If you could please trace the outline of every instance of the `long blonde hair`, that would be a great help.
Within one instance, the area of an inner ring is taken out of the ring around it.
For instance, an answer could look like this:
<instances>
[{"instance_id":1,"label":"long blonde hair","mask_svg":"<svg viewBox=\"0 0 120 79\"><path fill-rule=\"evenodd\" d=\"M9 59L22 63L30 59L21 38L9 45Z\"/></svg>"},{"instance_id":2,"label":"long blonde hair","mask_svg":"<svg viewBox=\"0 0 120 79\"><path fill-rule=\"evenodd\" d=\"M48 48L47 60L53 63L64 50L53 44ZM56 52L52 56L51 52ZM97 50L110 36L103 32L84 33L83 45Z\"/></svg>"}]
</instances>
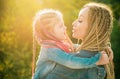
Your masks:
<instances>
[{"instance_id":1,"label":"long blonde hair","mask_svg":"<svg viewBox=\"0 0 120 79\"><path fill-rule=\"evenodd\" d=\"M83 8L89 8L88 19L88 23L89 25L87 30L88 30L84 39L82 42L81 46L77 48L76 52L77 51L78 51L82 49L84 50L95 51L101 51L105 50L107 53L109 57L110 53L110 50L109 52L108 48L110 45L110 35L112 31L113 17L112 12L109 7L103 4L95 3L90 3L86 4ZM108 63L110 64L105 65L105 66L107 73L107 79L115 79L114 74L114 69L113 62Z\"/></svg>"}]
</instances>

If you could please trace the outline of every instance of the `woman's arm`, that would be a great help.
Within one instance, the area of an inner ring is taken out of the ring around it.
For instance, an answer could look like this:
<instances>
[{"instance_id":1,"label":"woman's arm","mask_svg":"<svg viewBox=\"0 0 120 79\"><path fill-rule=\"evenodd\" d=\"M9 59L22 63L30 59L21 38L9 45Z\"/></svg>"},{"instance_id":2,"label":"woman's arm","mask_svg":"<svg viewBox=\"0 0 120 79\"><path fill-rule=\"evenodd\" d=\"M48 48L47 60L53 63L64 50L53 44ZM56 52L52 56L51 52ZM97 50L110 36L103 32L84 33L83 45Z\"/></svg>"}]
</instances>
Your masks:
<instances>
[{"instance_id":1,"label":"woman's arm","mask_svg":"<svg viewBox=\"0 0 120 79\"><path fill-rule=\"evenodd\" d=\"M96 64L95 63L100 59L101 53L99 53L94 56L90 58L85 58L77 57L73 55L66 53L63 51L57 48L49 48L48 51L48 60L53 61L57 63L65 66L69 68L74 69L88 68L96 66Z\"/></svg>"}]
</instances>

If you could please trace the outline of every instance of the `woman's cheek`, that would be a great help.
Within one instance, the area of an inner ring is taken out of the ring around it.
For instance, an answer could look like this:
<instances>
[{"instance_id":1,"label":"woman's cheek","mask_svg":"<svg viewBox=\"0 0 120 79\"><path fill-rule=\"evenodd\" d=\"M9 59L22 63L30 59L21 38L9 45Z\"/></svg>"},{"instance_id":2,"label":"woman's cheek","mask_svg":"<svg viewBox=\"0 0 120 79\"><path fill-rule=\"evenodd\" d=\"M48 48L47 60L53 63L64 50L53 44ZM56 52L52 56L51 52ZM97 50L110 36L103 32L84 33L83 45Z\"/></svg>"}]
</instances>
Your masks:
<instances>
[{"instance_id":1,"label":"woman's cheek","mask_svg":"<svg viewBox=\"0 0 120 79\"><path fill-rule=\"evenodd\" d=\"M77 37L78 37L79 34L77 30L74 32L74 36Z\"/></svg>"}]
</instances>

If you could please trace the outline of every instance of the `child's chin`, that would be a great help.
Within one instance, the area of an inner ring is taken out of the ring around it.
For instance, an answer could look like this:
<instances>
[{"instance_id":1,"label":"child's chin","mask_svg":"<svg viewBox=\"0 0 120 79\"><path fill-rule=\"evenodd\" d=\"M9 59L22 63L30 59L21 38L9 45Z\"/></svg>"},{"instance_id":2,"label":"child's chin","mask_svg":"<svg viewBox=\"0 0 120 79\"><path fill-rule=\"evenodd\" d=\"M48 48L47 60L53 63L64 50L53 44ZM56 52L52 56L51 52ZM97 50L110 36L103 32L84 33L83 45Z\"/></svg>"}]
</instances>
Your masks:
<instances>
[{"instance_id":1,"label":"child's chin","mask_svg":"<svg viewBox=\"0 0 120 79\"><path fill-rule=\"evenodd\" d=\"M66 40L68 38L64 37L62 38L58 39L60 40Z\"/></svg>"},{"instance_id":2,"label":"child's chin","mask_svg":"<svg viewBox=\"0 0 120 79\"><path fill-rule=\"evenodd\" d=\"M66 35L64 38L65 39L67 39Z\"/></svg>"}]
</instances>

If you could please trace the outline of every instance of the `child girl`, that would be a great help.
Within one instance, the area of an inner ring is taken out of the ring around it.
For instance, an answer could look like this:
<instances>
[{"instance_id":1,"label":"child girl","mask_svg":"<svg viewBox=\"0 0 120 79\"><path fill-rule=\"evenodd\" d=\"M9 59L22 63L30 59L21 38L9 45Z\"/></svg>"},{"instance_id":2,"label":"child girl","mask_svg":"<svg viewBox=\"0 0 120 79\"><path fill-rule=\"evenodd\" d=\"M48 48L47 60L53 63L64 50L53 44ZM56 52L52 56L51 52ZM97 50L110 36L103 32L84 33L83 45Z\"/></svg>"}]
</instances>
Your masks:
<instances>
[{"instance_id":1,"label":"child girl","mask_svg":"<svg viewBox=\"0 0 120 79\"><path fill-rule=\"evenodd\" d=\"M66 33L66 26L64 24L62 14L58 11L53 10L49 9L47 10L43 10L37 13L33 22L33 31L35 38L37 41L41 46L40 55L39 53L38 59L36 64L35 73L33 77L33 79L45 79L46 75L53 70L56 64L57 63L69 68L74 69L86 68L95 67L97 63L98 65L99 63L100 62L96 62L100 59L100 55L102 55L99 53L94 56L90 58L82 58L75 56L70 53L72 50L72 44ZM108 62L105 62L105 63L109 62L106 60L108 59L103 60ZM103 56L107 57L106 55ZM104 64L103 62L102 64Z\"/></svg>"}]
</instances>

